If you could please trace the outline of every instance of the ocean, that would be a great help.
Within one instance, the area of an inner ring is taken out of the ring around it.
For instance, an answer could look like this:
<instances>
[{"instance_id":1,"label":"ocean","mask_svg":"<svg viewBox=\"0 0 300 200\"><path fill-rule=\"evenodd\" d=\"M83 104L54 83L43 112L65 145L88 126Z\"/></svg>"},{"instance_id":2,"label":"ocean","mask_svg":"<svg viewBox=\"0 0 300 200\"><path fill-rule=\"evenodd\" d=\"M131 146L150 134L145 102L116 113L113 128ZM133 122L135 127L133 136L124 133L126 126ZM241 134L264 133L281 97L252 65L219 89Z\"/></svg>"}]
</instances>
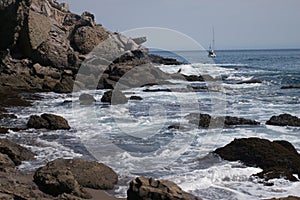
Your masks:
<instances>
[{"instance_id":1,"label":"ocean","mask_svg":"<svg viewBox=\"0 0 300 200\"><path fill-rule=\"evenodd\" d=\"M130 100L128 104L112 106L99 102L105 90L89 90L67 94L43 93L39 94L42 98L35 101L32 107L18 108L10 108L19 118L11 123L25 124L31 114L51 113L61 115L67 119L72 129L68 131L63 130L51 131L30 129L25 131L17 132L10 131L8 135L1 137L7 137L24 145L37 154L35 161L25 162L20 166L20 170L31 171L56 158L83 158L102 162L113 168L119 174L119 182L115 190L109 192L118 197L126 197L128 182L137 176L147 176L174 181L183 189L196 195L206 200L228 200L259 199L275 197L283 197L291 195L300 196L300 182L290 182L283 179L272 180L274 186L265 186L250 175L260 172L259 168L247 167L240 163L223 161L211 152L229 143L235 138L257 137L272 140L286 140L292 143L300 153L300 127L281 127L265 125L266 121L274 115L286 113L300 117L300 94L299 89L281 89L281 86L300 85L300 50L226 50L217 52L217 57L213 59L208 58L206 52L190 51L176 52L156 51L152 53L177 59L188 63L179 66L167 65L156 66L165 72L174 73L180 70L183 75L201 75L208 74L215 77L217 81L207 82L189 82L182 80L170 80L173 84L154 86L145 86L124 91L127 97L134 95L143 97L142 101ZM186 115L194 112L207 113L216 116L222 116L227 115L252 119L262 123L258 126L239 126L227 128L216 128L200 129L188 123ZM84 106L80 104L78 99L81 93L88 93L93 95L97 101L93 106ZM172 92L144 92L146 88L169 89ZM189 85L197 89L207 85L208 89L189 91L181 90ZM184 130L167 129L174 124L185 126Z\"/></svg>"}]
</instances>

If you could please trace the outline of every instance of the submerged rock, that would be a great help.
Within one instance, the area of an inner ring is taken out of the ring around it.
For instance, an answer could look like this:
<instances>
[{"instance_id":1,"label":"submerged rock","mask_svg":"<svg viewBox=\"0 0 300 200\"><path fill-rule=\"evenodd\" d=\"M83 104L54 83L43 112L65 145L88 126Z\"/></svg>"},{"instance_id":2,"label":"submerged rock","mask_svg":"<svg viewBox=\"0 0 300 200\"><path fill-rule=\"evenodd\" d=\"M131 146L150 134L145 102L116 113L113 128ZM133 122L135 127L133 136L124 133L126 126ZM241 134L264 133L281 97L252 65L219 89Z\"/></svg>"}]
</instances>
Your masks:
<instances>
[{"instance_id":1,"label":"submerged rock","mask_svg":"<svg viewBox=\"0 0 300 200\"><path fill-rule=\"evenodd\" d=\"M84 93L85 94L81 94L79 98L80 104L85 105L89 105L93 104L96 100L92 95Z\"/></svg>"},{"instance_id":2,"label":"submerged rock","mask_svg":"<svg viewBox=\"0 0 300 200\"><path fill-rule=\"evenodd\" d=\"M291 85L289 86L282 86L281 89L300 89L300 84L299 86L295 86Z\"/></svg>"},{"instance_id":3,"label":"submerged rock","mask_svg":"<svg viewBox=\"0 0 300 200\"><path fill-rule=\"evenodd\" d=\"M255 79L251 79L251 80L242 81L235 84L251 84L262 83L262 81L260 80Z\"/></svg>"},{"instance_id":4,"label":"submerged rock","mask_svg":"<svg viewBox=\"0 0 300 200\"><path fill-rule=\"evenodd\" d=\"M170 181L164 180L158 180L151 178L139 177L130 182L130 186L127 192L127 200L146 200L155 199L182 200L201 200L201 198L193 196L193 195L188 193L184 191L174 183Z\"/></svg>"},{"instance_id":5,"label":"submerged rock","mask_svg":"<svg viewBox=\"0 0 300 200\"><path fill-rule=\"evenodd\" d=\"M68 124L67 120L60 116L55 115L51 114L43 114L40 116L34 115L30 116L30 117L27 123L27 127L29 128L42 129L42 128L54 130L63 129L69 130L70 128L69 124Z\"/></svg>"},{"instance_id":6,"label":"submerged rock","mask_svg":"<svg viewBox=\"0 0 300 200\"><path fill-rule=\"evenodd\" d=\"M126 97L121 91L117 90L112 90L105 92L101 99L101 102L104 102L109 103L113 105L120 104L125 104L129 101L128 100Z\"/></svg>"},{"instance_id":7,"label":"submerged rock","mask_svg":"<svg viewBox=\"0 0 300 200\"><path fill-rule=\"evenodd\" d=\"M278 116L272 116L266 123L267 125L284 126L300 126L300 118L299 118L295 116L289 115L291 114L282 114Z\"/></svg>"},{"instance_id":8,"label":"submerged rock","mask_svg":"<svg viewBox=\"0 0 300 200\"><path fill-rule=\"evenodd\" d=\"M132 96L131 95L130 100L134 100L139 101L143 100L143 98L139 96Z\"/></svg>"},{"instance_id":9,"label":"submerged rock","mask_svg":"<svg viewBox=\"0 0 300 200\"><path fill-rule=\"evenodd\" d=\"M255 138L244 138L240 139L236 139L229 144L225 146L214 151L217 154L222 158L229 161L239 161L243 162L246 166L259 167L265 170L257 176L262 177L267 179L276 178L281 175L290 180L295 181L296 179L293 174L299 174L300 164L300 156L293 146L293 145L286 141L270 141L265 139Z\"/></svg>"},{"instance_id":10,"label":"submerged rock","mask_svg":"<svg viewBox=\"0 0 300 200\"><path fill-rule=\"evenodd\" d=\"M300 200L300 197L292 196L287 196L289 197L276 198L268 199L264 199L267 200Z\"/></svg>"}]
</instances>

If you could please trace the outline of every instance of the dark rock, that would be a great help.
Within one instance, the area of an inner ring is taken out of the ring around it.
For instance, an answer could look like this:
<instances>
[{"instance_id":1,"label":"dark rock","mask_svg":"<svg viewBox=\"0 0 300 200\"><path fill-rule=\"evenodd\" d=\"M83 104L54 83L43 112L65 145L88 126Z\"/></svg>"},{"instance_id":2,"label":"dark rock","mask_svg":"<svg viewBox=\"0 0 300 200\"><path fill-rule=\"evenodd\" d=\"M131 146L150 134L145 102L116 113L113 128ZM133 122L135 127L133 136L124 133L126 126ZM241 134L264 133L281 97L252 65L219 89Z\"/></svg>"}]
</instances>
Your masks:
<instances>
[{"instance_id":1,"label":"dark rock","mask_svg":"<svg viewBox=\"0 0 300 200\"><path fill-rule=\"evenodd\" d=\"M83 160L77 159L58 159L49 163L44 167L39 168L35 173L34 180L43 192L56 196L65 193L85 198L90 198L90 195L82 188L85 187L96 189L112 189L117 182L118 178L116 173L112 169L108 167L103 164L95 162L88 162Z\"/></svg>"},{"instance_id":2,"label":"dark rock","mask_svg":"<svg viewBox=\"0 0 300 200\"><path fill-rule=\"evenodd\" d=\"M243 81L236 83L239 84L249 84L262 83L262 81L260 80L254 79L250 79L252 80Z\"/></svg>"},{"instance_id":3,"label":"dark rock","mask_svg":"<svg viewBox=\"0 0 300 200\"><path fill-rule=\"evenodd\" d=\"M168 129L172 129L181 130L186 130L186 127L178 125L172 125L168 126Z\"/></svg>"},{"instance_id":4,"label":"dark rock","mask_svg":"<svg viewBox=\"0 0 300 200\"><path fill-rule=\"evenodd\" d=\"M8 128L0 127L0 134L7 134L9 129Z\"/></svg>"},{"instance_id":5,"label":"dark rock","mask_svg":"<svg viewBox=\"0 0 300 200\"><path fill-rule=\"evenodd\" d=\"M0 113L0 119L10 118L11 119L17 119L17 116L13 114L4 113Z\"/></svg>"},{"instance_id":6,"label":"dark rock","mask_svg":"<svg viewBox=\"0 0 300 200\"><path fill-rule=\"evenodd\" d=\"M117 90L109 90L111 91L106 91L102 97L101 100L101 102L104 102L109 103L113 105L120 104L125 104L129 101L128 100L126 97L121 91Z\"/></svg>"},{"instance_id":7,"label":"dark rock","mask_svg":"<svg viewBox=\"0 0 300 200\"><path fill-rule=\"evenodd\" d=\"M31 115L27 123L27 127L30 128L40 129L44 128L48 128L49 126L49 124L47 120L42 118L42 117L36 115L32 115L32 117Z\"/></svg>"},{"instance_id":8,"label":"dark rock","mask_svg":"<svg viewBox=\"0 0 300 200\"><path fill-rule=\"evenodd\" d=\"M260 123L254 120L247 119L243 118L232 117L230 116L226 116L225 119L225 125L231 126L234 125L259 125Z\"/></svg>"},{"instance_id":9,"label":"dark rock","mask_svg":"<svg viewBox=\"0 0 300 200\"><path fill-rule=\"evenodd\" d=\"M127 200L140 200L161 199L176 200L180 199L181 200L201 200L201 198L193 196L193 195L183 191L183 190L174 183L170 181L164 180L156 180L152 178L149 179L144 177L139 177L130 182L130 186L127 192Z\"/></svg>"},{"instance_id":10,"label":"dark rock","mask_svg":"<svg viewBox=\"0 0 300 200\"><path fill-rule=\"evenodd\" d=\"M75 179L75 178L70 170L66 169L53 168L48 164L47 166L40 168L35 172L34 177L34 182L38 185L40 190L46 193L51 195L56 196L63 194L63 193L72 194L79 197L86 198L91 198L91 196L88 192L83 189Z\"/></svg>"},{"instance_id":11,"label":"dark rock","mask_svg":"<svg viewBox=\"0 0 300 200\"><path fill-rule=\"evenodd\" d=\"M147 89L143 90L143 92L172 92L172 90L170 89Z\"/></svg>"},{"instance_id":12,"label":"dark rock","mask_svg":"<svg viewBox=\"0 0 300 200\"><path fill-rule=\"evenodd\" d=\"M51 114L42 114L41 116L37 116L37 115L30 116L29 120L27 123L27 127L30 128L40 129L43 128L54 130L63 129L69 130L70 128L67 121L63 117Z\"/></svg>"},{"instance_id":13,"label":"dark rock","mask_svg":"<svg viewBox=\"0 0 300 200\"><path fill-rule=\"evenodd\" d=\"M300 126L300 119L298 117L290 115L291 114L282 114L278 116L272 116L266 123L267 125L284 126Z\"/></svg>"},{"instance_id":14,"label":"dark rock","mask_svg":"<svg viewBox=\"0 0 300 200\"><path fill-rule=\"evenodd\" d=\"M295 177L293 175L292 171L286 168L282 167L273 167L266 169L261 172L257 174L253 175L265 180L266 181L273 179L285 178L286 179L293 182L297 181L299 180Z\"/></svg>"},{"instance_id":15,"label":"dark rock","mask_svg":"<svg viewBox=\"0 0 300 200\"><path fill-rule=\"evenodd\" d=\"M291 152L296 153L294 154L298 154L298 153L296 149L290 142L282 140L274 140L273 143L275 143L279 144L287 149Z\"/></svg>"},{"instance_id":16,"label":"dark rock","mask_svg":"<svg viewBox=\"0 0 300 200\"><path fill-rule=\"evenodd\" d=\"M85 94L81 94L79 98L80 102L80 104L85 105L89 105L93 104L96 100L92 95L84 93Z\"/></svg>"},{"instance_id":17,"label":"dark rock","mask_svg":"<svg viewBox=\"0 0 300 200\"><path fill-rule=\"evenodd\" d=\"M300 197L293 196L289 196L287 197L279 198L265 199L266 200L300 200Z\"/></svg>"},{"instance_id":18,"label":"dark rock","mask_svg":"<svg viewBox=\"0 0 300 200\"><path fill-rule=\"evenodd\" d=\"M155 63L156 64L171 65L181 65L185 63L180 62L175 59L171 58L165 58L158 55L150 54L149 57L151 62Z\"/></svg>"},{"instance_id":19,"label":"dark rock","mask_svg":"<svg viewBox=\"0 0 300 200\"><path fill-rule=\"evenodd\" d=\"M136 100L140 101L144 99L143 98L139 96L132 96L131 95L130 100Z\"/></svg>"},{"instance_id":20,"label":"dark rock","mask_svg":"<svg viewBox=\"0 0 300 200\"><path fill-rule=\"evenodd\" d=\"M281 89L300 89L300 86L294 86L290 85L292 86L282 86Z\"/></svg>"},{"instance_id":21,"label":"dark rock","mask_svg":"<svg viewBox=\"0 0 300 200\"><path fill-rule=\"evenodd\" d=\"M34 154L32 152L25 148L21 146L6 139L0 139L0 153L7 155L14 163L16 165L20 165L22 161L31 160L34 158Z\"/></svg>"},{"instance_id":22,"label":"dark rock","mask_svg":"<svg viewBox=\"0 0 300 200\"><path fill-rule=\"evenodd\" d=\"M53 90L55 91L53 92L60 93L71 93L73 91L74 83L75 85L73 78L71 77L66 77L62 78L60 82L56 84Z\"/></svg>"},{"instance_id":23,"label":"dark rock","mask_svg":"<svg viewBox=\"0 0 300 200\"><path fill-rule=\"evenodd\" d=\"M276 167L277 169L282 168L286 168L290 170L292 174L297 174L300 166L300 155L290 146L293 146L286 141L284 142L272 142L268 140L264 139L254 138L244 138L240 139L236 139L229 144L214 151L222 158L229 161L242 161L245 165L259 167L265 170Z\"/></svg>"},{"instance_id":24,"label":"dark rock","mask_svg":"<svg viewBox=\"0 0 300 200\"><path fill-rule=\"evenodd\" d=\"M233 117L229 116L221 117L211 117L211 116L207 114L202 114L192 113L188 115L185 117L189 119L189 123L197 125L200 127L206 128L210 127L211 128L230 127L238 125L259 125L260 123L256 121L248 119Z\"/></svg>"},{"instance_id":25,"label":"dark rock","mask_svg":"<svg viewBox=\"0 0 300 200\"><path fill-rule=\"evenodd\" d=\"M202 77L204 76L199 75L201 76L193 75L189 75L189 76L187 75L183 75L183 76L186 81L193 82L197 82L195 81L200 82L202 82L206 80Z\"/></svg>"}]
</instances>

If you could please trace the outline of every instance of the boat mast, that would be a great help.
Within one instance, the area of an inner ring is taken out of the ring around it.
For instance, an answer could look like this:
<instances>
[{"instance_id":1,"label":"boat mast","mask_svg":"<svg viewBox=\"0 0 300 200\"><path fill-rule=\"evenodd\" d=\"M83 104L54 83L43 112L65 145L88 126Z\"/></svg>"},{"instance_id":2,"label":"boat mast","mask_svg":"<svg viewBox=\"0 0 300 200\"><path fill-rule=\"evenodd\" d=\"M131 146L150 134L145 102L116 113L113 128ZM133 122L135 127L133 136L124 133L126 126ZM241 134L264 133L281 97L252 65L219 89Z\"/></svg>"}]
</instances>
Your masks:
<instances>
[{"instance_id":1,"label":"boat mast","mask_svg":"<svg viewBox=\"0 0 300 200\"><path fill-rule=\"evenodd\" d=\"M212 50L216 49L215 48L215 43L214 30L214 26L212 30L213 34L212 46Z\"/></svg>"}]
</instances>

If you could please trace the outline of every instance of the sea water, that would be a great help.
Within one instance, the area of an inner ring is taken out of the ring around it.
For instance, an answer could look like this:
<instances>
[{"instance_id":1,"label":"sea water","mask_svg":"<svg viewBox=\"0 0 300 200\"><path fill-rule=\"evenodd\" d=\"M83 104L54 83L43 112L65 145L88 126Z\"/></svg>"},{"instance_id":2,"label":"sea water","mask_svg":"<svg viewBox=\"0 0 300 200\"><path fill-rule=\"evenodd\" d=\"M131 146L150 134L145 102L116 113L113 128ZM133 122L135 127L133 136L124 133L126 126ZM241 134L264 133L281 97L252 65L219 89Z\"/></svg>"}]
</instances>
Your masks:
<instances>
[{"instance_id":1,"label":"sea water","mask_svg":"<svg viewBox=\"0 0 300 200\"><path fill-rule=\"evenodd\" d=\"M292 143L300 153L300 128L294 127L277 127L264 124L271 116L286 113L300 117L300 93L298 89L281 89L281 86L300 85L300 50L237 50L233 51L217 51L217 57L213 60L204 58L202 53L193 51L177 52L171 52L157 51L153 53L175 58L188 63L177 66L168 66L164 65L156 66L167 73L175 73L180 70L183 75L198 75L209 74L218 80L207 84L200 82L189 82L182 80L169 80L175 84L150 87L170 89L172 92L144 92L148 87L129 89L124 91L127 97L134 95L143 97L143 101L131 101L127 104L110 106L99 102L105 90L89 90L67 94L44 93L40 94L42 98L34 102L32 107L11 109L19 118L12 123L25 124L31 114L51 113L61 115L67 119L72 129L68 131L60 130L55 131L37 130L31 129L19 132L10 131L6 137L18 142L27 147L37 154L35 161L25 162L20 166L20 170L31 171L56 158L82 158L90 160L97 160L113 168L119 174L119 182L112 194L119 197L125 197L129 181L138 176L145 176L171 180L178 184L182 189L208 200L222 199L226 200L241 199L258 199L293 195L300 196L300 183L287 181L283 179L272 180L274 186L265 186L250 175L260 172L259 168L245 166L241 163L224 161L210 152L229 143L235 138L257 137L272 140L286 140ZM219 128L199 129L189 123L185 116L194 112L207 113L216 116L222 116L227 115L252 119L262 123L258 126L240 126L228 128ZM91 106L84 106L80 104L78 99L81 93L89 93L95 97L96 103ZM187 91L181 90L190 85L196 87L206 85L209 89L198 91ZM184 130L172 130L167 127L176 124L184 126ZM252 83L238 84L243 81L256 80Z\"/></svg>"}]
</instances>

